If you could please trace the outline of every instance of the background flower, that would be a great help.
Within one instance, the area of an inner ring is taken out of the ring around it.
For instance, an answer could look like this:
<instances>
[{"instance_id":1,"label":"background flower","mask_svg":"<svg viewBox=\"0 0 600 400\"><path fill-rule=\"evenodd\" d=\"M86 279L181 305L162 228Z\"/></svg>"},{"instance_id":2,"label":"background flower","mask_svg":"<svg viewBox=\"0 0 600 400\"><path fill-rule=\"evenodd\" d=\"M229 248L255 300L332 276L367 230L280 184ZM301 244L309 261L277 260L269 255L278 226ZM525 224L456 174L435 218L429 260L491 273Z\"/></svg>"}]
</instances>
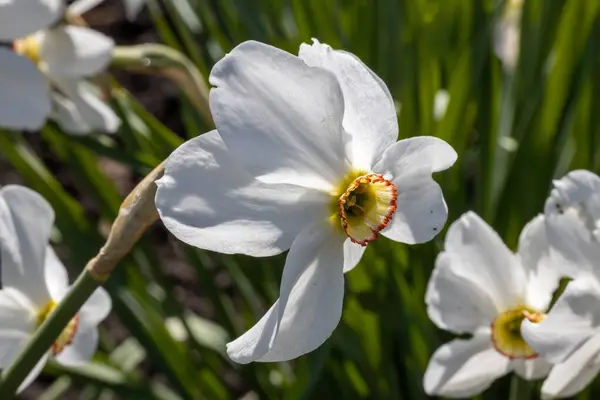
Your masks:
<instances>
[{"instance_id":1,"label":"background flower","mask_svg":"<svg viewBox=\"0 0 600 400\"><path fill-rule=\"evenodd\" d=\"M46 201L38 194L27 188L10 185L0 189L0 262L2 289L0 289L0 368L6 368L24 347L31 336L69 289L67 271L48 244L49 235L53 224L54 212ZM73 366L84 364L92 358L98 345L97 325L109 314L111 305L110 296L100 287L87 301L46 354L38 363L21 385L19 391L28 386L40 373L49 357L64 365Z\"/></svg>"},{"instance_id":2,"label":"background flower","mask_svg":"<svg viewBox=\"0 0 600 400\"><path fill-rule=\"evenodd\" d=\"M504 67L508 72L512 72L516 68L519 56L522 12L523 6L523 0L509 0L505 2L505 8L500 19L496 24L494 28L494 50Z\"/></svg>"},{"instance_id":3,"label":"background flower","mask_svg":"<svg viewBox=\"0 0 600 400\"><path fill-rule=\"evenodd\" d=\"M523 334L533 348L556 365L549 377L542 387L542 395L547 398L573 396L587 386L594 378L600 370L600 315L597 311L600 305L600 243L598 234L600 223L600 177L588 171L577 170L554 182L554 188L546 203L545 209L548 236L551 244L563 261L559 265L560 272L564 275L575 279L568 286L546 318L540 323L525 323L522 328Z\"/></svg>"},{"instance_id":4,"label":"background flower","mask_svg":"<svg viewBox=\"0 0 600 400\"><path fill-rule=\"evenodd\" d=\"M426 294L429 318L439 327L457 334L472 334L470 339L456 339L440 347L431 357L424 379L425 393L447 397L470 397L482 392L500 377L512 371L527 380L543 378L550 370L550 364L536 354L524 341L519 332L520 323L526 318L542 318L548 307L559 280L554 260L550 254L546 237L543 217L539 216L526 225L520 236L518 252L514 254L506 247L499 236L476 213L468 212L450 226L446 236L444 251L439 254Z\"/></svg>"},{"instance_id":5,"label":"background flower","mask_svg":"<svg viewBox=\"0 0 600 400\"><path fill-rule=\"evenodd\" d=\"M0 49L2 76L0 80L0 125L7 128L35 130L41 128L47 117L53 117L68 133L85 134L95 131L115 132L121 123L115 113L90 90L91 84L86 84L84 79L102 72L111 60L114 41L105 35L88 28L75 26L55 25L64 13L63 0L43 0L22 1L10 0L0 4L1 22L7 20L0 30L0 37L13 42L14 53L7 49ZM20 21L17 25L13 21Z\"/></svg>"}]
</instances>

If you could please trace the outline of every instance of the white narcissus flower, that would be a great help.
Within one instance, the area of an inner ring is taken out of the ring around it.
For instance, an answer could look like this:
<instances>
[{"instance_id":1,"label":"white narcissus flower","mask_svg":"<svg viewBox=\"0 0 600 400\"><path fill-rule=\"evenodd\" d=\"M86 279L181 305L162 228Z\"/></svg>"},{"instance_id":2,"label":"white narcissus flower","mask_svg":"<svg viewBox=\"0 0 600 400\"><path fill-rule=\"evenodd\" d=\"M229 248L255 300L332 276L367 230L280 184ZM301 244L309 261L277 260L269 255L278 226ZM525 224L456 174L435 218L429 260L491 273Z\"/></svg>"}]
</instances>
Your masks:
<instances>
[{"instance_id":1,"label":"white narcissus flower","mask_svg":"<svg viewBox=\"0 0 600 400\"><path fill-rule=\"evenodd\" d=\"M53 26L64 13L64 0L5 0L0 3L0 40L13 41L13 50L0 47L0 127L12 129L25 129L34 130L42 127L48 117L55 119L62 128L73 134L86 134L95 131L115 132L121 122L111 108L87 90L85 79L103 71L111 60L114 44L113 40L98 32L84 27L59 25Z\"/></svg>"},{"instance_id":2,"label":"white narcissus flower","mask_svg":"<svg viewBox=\"0 0 600 400\"><path fill-rule=\"evenodd\" d=\"M450 99L450 95L448 91L444 89L439 89L436 93L434 98L434 102L433 115L435 122L443 119L446 113Z\"/></svg>"},{"instance_id":3,"label":"white narcissus flower","mask_svg":"<svg viewBox=\"0 0 600 400\"><path fill-rule=\"evenodd\" d=\"M546 318L540 323L525 322L522 327L523 335L533 348L550 361L556 364L549 377L542 387L542 397L548 398L570 397L582 390L593 380L600 370L600 190L600 177L588 171L577 170L554 182L555 187L545 205L546 228L550 244L564 260L560 264L560 274L573 278Z\"/></svg>"},{"instance_id":4,"label":"white narcissus flower","mask_svg":"<svg viewBox=\"0 0 600 400\"><path fill-rule=\"evenodd\" d=\"M398 129L394 102L385 84L355 56L315 41L313 45L301 45L299 57L265 44L250 41L240 44L214 66L210 76L210 104L217 129L186 142L167 159L163 178L158 181L156 204L163 222L176 237L193 246L223 253L237 253L255 256L271 256L289 250L282 278L279 299L255 326L227 346L228 355L237 362L289 360L314 350L328 338L340 320L344 287L343 275L358 263L368 243L382 235L399 242L416 243L426 242L440 232L447 218L447 209L440 186L432 179L431 174L449 168L458 156L446 142L433 137L418 137L397 141Z\"/></svg>"},{"instance_id":5,"label":"white narcissus flower","mask_svg":"<svg viewBox=\"0 0 600 400\"><path fill-rule=\"evenodd\" d=\"M505 245L495 231L473 212L468 212L450 226L445 239L445 250L439 255L425 295L430 318L439 328L458 334L471 334L471 339L456 339L438 348L430 361L424 376L424 387L427 394L448 397L470 397L482 392L498 378L512 371L527 380L543 378L552 366L541 358L529 347L520 334L520 324L526 318L541 319L549 306L560 277L555 266L557 261L549 250L545 230L543 216L538 216L526 225L519 238L518 253L512 253Z\"/></svg>"},{"instance_id":6,"label":"white narcissus flower","mask_svg":"<svg viewBox=\"0 0 600 400\"><path fill-rule=\"evenodd\" d=\"M70 289L66 270L49 245L48 241L54 218L54 214L49 204L38 194L29 189L19 186L10 185L0 189L0 265L2 286L0 290L0 369L7 368L23 348L34 332ZM86 302L21 385L19 391L28 386L40 373L49 357L53 357L59 363L69 366L81 365L91 359L97 348L98 338L97 326L109 313L111 306L110 296L100 287Z\"/></svg>"},{"instance_id":7,"label":"white narcissus flower","mask_svg":"<svg viewBox=\"0 0 600 400\"><path fill-rule=\"evenodd\" d=\"M521 17L522 16L523 0L508 0L501 18L495 26L494 37L494 50L496 54L501 61L505 70L511 73L515 68L519 59L520 47Z\"/></svg>"}]
</instances>

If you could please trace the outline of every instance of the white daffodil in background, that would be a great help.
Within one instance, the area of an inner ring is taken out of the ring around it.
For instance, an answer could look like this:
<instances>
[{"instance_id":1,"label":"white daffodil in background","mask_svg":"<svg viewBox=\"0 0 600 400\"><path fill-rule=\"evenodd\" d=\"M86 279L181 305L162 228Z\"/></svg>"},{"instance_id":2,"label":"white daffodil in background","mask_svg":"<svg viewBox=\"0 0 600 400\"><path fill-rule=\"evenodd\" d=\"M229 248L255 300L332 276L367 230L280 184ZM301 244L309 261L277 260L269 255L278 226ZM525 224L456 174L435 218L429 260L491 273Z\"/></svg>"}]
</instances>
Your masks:
<instances>
[{"instance_id":1,"label":"white daffodil in background","mask_svg":"<svg viewBox=\"0 0 600 400\"><path fill-rule=\"evenodd\" d=\"M512 371L527 380L543 378L551 368L549 363L540 358L524 340L520 333L520 325L525 318L540 319L547 310L560 278L545 235L544 216L538 216L526 225L519 238L518 252L514 254L505 245L495 231L473 212L468 212L450 226L445 239L445 250L439 254L426 294L426 302L431 320L440 328L458 334L472 334L470 339L456 339L438 348L430 361L424 376L424 387L427 394L448 397L469 397L480 393L490 386L494 380Z\"/></svg>"},{"instance_id":2,"label":"white daffodil in background","mask_svg":"<svg viewBox=\"0 0 600 400\"><path fill-rule=\"evenodd\" d=\"M42 127L47 118L54 118L64 130L73 134L85 134L95 131L115 132L121 122L113 111L89 88L93 85L85 80L103 71L111 60L114 44L113 40L94 30L82 27L63 25L58 22L65 12L64 0L5 0L0 3L0 41L7 42L12 48L0 47L0 128L36 130Z\"/></svg>"},{"instance_id":3,"label":"white daffodil in background","mask_svg":"<svg viewBox=\"0 0 600 400\"><path fill-rule=\"evenodd\" d=\"M11 185L0 189L0 264L1 274L0 305L0 369L5 368L12 362L38 327L61 300L69 288L68 276L65 268L48 244L49 235L53 224L54 214L49 204L38 194L24 187ZM41 359L22 384L19 390L25 389L39 374L49 357L54 357L58 363L70 366L79 365L90 360L97 348L98 338L97 326L109 313L111 306L110 298L104 290L100 288L95 291L53 344L46 355Z\"/></svg>"},{"instance_id":4,"label":"white daffodil in background","mask_svg":"<svg viewBox=\"0 0 600 400\"><path fill-rule=\"evenodd\" d=\"M546 318L540 323L525 322L522 327L523 335L533 348L546 358L556 364L549 377L542 387L543 398L570 397L584 389L600 371L600 177L588 171L579 170L571 172L563 178L553 183L555 187L545 205L546 225L549 242L564 259L560 266L561 274L573 278Z\"/></svg>"},{"instance_id":5,"label":"white daffodil in background","mask_svg":"<svg viewBox=\"0 0 600 400\"><path fill-rule=\"evenodd\" d=\"M494 50L496 54L501 61L505 70L511 73L515 68L519 59L520 45L521 20L523 4L523 0L508 0L505 4L505 8L501 18L497 23L495 27L494 38Z\"/></svg>"},{"instance_id":6,"label":"white daffodil in background","mask_svg":"<svg viewBox=\"0 0 600 400\"><path fill-rule=\"evenodd\" d=\"M439 121L443 119L446 113L450 99L450 95L448 91L444 89L441 89L436 92L434 99L433 117L435 121Z\"/></svg>"},{"instance_id":7,"label":"white daffodil in background","mask_svg":"<svg viewBox=\"0 0 600 400\"><path fill-rule=\"evenodd\" d=\"M432 179L431 174L449 168L458 156L446 142L432 137L415 137L397 142L398 128L394 102L385 84L355 56L315 41L313 45L302 44L298 56L258 42L243 42L216 64L211 73L210 105L217 129L189 141L177 149L167 160L164 177L158 181L156 204L163 222L176 237L193 246L223 253L237 253L255 256L271 256L289 249L280 287L280 298L258 323L238 339L228 344L228 355L237 362L290 360L313 350L328 338L340 320L344 287L343 273L352 269L359 261L367 244L382 235L399 242L418 243L430 240L442 229L447 217L447 209L440 186Z\"/></svg>"}]
</instances>

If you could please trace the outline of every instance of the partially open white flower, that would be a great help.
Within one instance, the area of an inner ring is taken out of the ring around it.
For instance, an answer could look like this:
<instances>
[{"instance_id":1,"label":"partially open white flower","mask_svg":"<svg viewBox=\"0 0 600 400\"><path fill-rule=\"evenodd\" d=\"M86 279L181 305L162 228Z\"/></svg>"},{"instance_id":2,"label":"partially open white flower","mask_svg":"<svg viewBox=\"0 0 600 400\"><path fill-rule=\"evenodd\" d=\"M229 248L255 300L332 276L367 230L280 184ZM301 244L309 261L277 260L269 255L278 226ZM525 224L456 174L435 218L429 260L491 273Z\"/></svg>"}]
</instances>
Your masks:
<instances>
[{"instance_id":1,"label":"partially open white flower","mask_svg":"<svg viewBox=\"0 0 600 400\"><path fill-rule=\"evenodd\" d=\"M426 294L429 318L439 327L457 334L472 334L471 339L457 339L440 347L431 358L424 377L424 387L427 394L448 397L469 397L482 392L498 378L512 371L526 379L538 379L544 377L551 368L524 340L520 332L521 322L525 319L539 320L544 317L560 278L547 242L543 216L538 216L526 225L520 236L518 252L514 254L505 245L495 231L473 212L468 212L451 225L447 233L444 251L439 254Z\"/></svg>"},{"instance_id":2,"label":"partially open white flower","mask_svg":"<svg viewBox=\"0 0 600 400\"><path fill-rule=\"evenodd\" d=\"M106 68L112 56L114 41L100 33L88 28L74 26L54 25L64 13L64 0L7 0L0 2L0 39L13 42L13 51L0 47L0 126L12 129L39 129L48 117L55 119L62 128L74 134L85 134L97 130L113 132L119 128L120 120L106 104L85 90L85 78L98 74Z\"/></svg>"},{"instance_id":3,"label":"partially open white flower","mask_svg":"<svg viewBox=\"0 0 600 400\"><path fill-rule=\"evenodd\" d=\"M212 251L270 257L289 249L281 283L279 300L251 330L228 345L228 355L237 362L289 360L314 350L330 336L341 316L344 284L343 275L358 263L367 244L381 235L405 243L418 243L430 240L443 228L448 212L440 188L430 174L449 168L458 156L446 142L433 137L417 137L396 142L398 131L394 102L385 84L355 56L316 42L312 46L302 44L299 57L256 41L242 43L215 65L211 73L210 106L218 129L186 142L167 159L164 177L159 181L156 202L162 220L171 232L186 243Z\"/></svg>"},{"instance_id":4,"label":"partially open white flower","mask_svg":"<svg viewBox=\"0 0 600 400\"><path fill-rule=\"evenodd\" d=\"M584 389L600 371L600 177L588 171L579 170L571 172L563 178L553 183L555 187L546 203L545 209L547 234L551 245L564 260L559 264L561 274L574 278L549 313L547 318L539 323L524 323L522 327L523 335L533 348L550 361L556 364L549 377L542 387L543 398L570 397Z\"/></svg>"},{"instance_id":5,"label":"partially open white flower","mask_svg":"<svg viewBox=\"0 0 600 400\"><path fill-rule=\"evenodd\" d=\"M38 194L27 188L11 185L0 189L0 264L2 288L0 290L0 369L8 367L34 332L66 294L69 288L68 276L65 268L48 244L49 235L53 224L54 214L49 204ZM20 386L19 391L28 386L39 374L49 357L53 357L61 364L70 366L82 364L90 360L97 348L98 337L97 326L109 313L111 306L110 298L104 290L99 287L70 322L48 351Z\"/></svg>"},{"instance_id":6,"label":"partially open white flower","mask_svg":"<svg viewBox=\"0 0 600 400\"><path fill-rule=\"evenodd\" d=\"M450 100L450 95L448 91L444 89L439 89L436 93L434 98L434 102L433 115L435 121L439 121L443 119L446 113Z\"/></svg>"},{"instance_id":7,"label":"partially open white flower","mask_svg":"<svg viewBox=\"0 0 600 400\"><path fill-rule=\"evenodd\" d=\"M523 0L507 0L501 19L496 23L494 34L494 50L496 54L501 61L506 71L512 72L517 65L519 57L520 49L521 20L523 4Z\"/></svg>"}]
</instances>

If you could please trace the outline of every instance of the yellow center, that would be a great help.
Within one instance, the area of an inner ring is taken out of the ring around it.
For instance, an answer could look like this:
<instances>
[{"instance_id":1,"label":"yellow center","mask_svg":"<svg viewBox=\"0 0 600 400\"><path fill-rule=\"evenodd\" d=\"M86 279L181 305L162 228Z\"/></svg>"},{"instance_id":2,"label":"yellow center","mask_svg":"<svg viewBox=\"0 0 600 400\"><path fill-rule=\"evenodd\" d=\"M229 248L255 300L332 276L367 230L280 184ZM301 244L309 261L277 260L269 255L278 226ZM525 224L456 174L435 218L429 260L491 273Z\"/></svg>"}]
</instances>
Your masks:
<instances>
[{"instance_id":1,"label":"yellow center","mask_svg":"<svg viewBox=\"0 0 600 400\"><path fill-rule=\"evenodd\" d=\"M30 59L36 65L40 63L40 45L39 38L35 35L31 35L24 38L15 40L13 44L13 49L16 53L24 56Z\"/></svg>"},{"instance_id":2,"label":"yellow center","mask_svg":"<svg viewBox=\"0 0 600 400\"><path fill-rule=\"evenodd\" d=\"M334 225L341 228L346 235L354 242L363 246L377 238L380 231L389 223L396 208L397 192L395 186L381 175L367 173L363 171L355 171L347 175L333 194L331 206L331 220Z\"/></svg>"},{"instance_id":3,"label":"yellow center","mask_svg":"<svg viewBox=\"0 0 600 400\"><path fill-rule=\"evenodd\" d=\"M522 321L526 318L534 322L538 322L542 320L544 315L526 306L520 306L508 310L498 315L491 324L492 332L492 340L494 347L498 352L511 359L531 359L537 357L537 353L528 345L522 337L520 329Z\"/></svg>"},{"instance_id":4,"label":"yellow center","mask_svg":"<svg viewBox=\"0 0 600 400\"><path fill-rule=\"evenodd\" d=\"M65 347L71 344L76 333L78 328L78 315L75 315L67 325L64 329L59 336L51 346L51 351L54 356L58 355L63 351ZM37 324L38 328L46 319L56 306L56 302L51 300L38 312L37 319Z\"/></svg>"}]
</instances>

